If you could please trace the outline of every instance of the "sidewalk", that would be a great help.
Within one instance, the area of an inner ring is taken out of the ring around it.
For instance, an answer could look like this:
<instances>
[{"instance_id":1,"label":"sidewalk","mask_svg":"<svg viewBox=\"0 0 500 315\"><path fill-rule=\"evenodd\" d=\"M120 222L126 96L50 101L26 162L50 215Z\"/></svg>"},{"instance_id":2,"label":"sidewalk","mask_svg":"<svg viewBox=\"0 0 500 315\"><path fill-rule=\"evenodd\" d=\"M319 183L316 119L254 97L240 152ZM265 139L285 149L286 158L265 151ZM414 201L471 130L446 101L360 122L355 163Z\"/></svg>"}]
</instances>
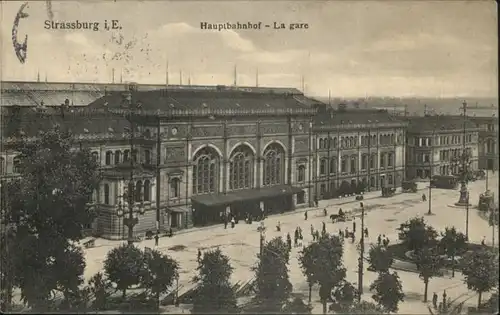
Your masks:
<instances>
[{"instance_id":1,"label":"sidewalk","mask_svg":"<svg viewBox=\"0 0 500 315\"><path fill-rule=\"evenodd\" d=\"M358 203L363 201L377 199L377 198L386 199L391 203L391 197L385 198L381 196L381 191L371 191L363 194L364 198L362 201L355 200L355 196L343 198L324 200L320 200L318 207L307 207L301 208L291 211L279 214L273 214L269 216L273 217L282 217L314 210L331 207ZM194 227L177 231L173 236L188 233L199 231L204 231L213 229L219 226L221 226L217 224L201 227ZM428 183L422 182L417 183L418 187L418 191L426 190L428 187ZM397 192L393 195L396 196L404 194L401 190L401 188L397 188Z\"/></svg>"}]
</instances>

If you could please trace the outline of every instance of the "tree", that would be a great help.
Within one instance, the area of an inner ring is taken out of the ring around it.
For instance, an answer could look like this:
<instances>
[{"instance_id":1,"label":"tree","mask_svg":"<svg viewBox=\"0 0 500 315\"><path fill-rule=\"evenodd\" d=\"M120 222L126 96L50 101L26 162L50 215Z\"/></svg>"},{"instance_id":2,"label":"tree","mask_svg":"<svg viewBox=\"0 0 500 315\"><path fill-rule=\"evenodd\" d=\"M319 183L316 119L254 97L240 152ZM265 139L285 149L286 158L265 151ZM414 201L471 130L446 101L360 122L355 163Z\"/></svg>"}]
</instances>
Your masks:
<instances>
[{"instance_id":1,"label":"tree","mask_svg":"<svg viewBox=\"0 0 500 315\"><path fill-rule=\"evenodd\" d=\"M179 267L177 262L168 256L163 254L156 250L149 250L144 252L144 267L140 280L142 287L151 292L157 302L156 304L159 308L160 299L160 295L167 292L170 288L178 275L178 271Z\"/></svg>"},{"instance_id":2,"label":"tree","mask_svg":"<svg viewBox=\"0 0 500 315\"><path fill-rule=\"evenodd\" d=\"M107 309L107 305L110 295L110 291L112 287L111 283L105 277L103 273L99 272L93 276L89 281L88 288L91 294L94 298L93 305L92 303L92 308L99 311Z\"/></svg>"},{"instance_id":3,"label":"tree","mask_svg":"<svg viewBox=\"0 0 500 315\"><path fill-rule=\"evenodd\" d=\"M425 246L429 246L435 244L438 233L431 226L427 226L425 222L423 217L415 217L401 224L398 229L399 233L399 239L407 246L408 250L414 251L418 251Z\"/></svg>"},{"instance_id":4,"label":"tree","mask_svg":"<svg viewBox=\"0 0 500 315\"><path fill-rule=\"evenodd\" d=\"M320 298L323 305L323 313L326 313L327 309L326 304L331 298L331 293L333 289L342 285L346 275L346 270L343 266L342 258L343 254L343 242L338 236L334 235L325 234L317 241L312 243L303 249L300 254L299 259L300 266L310 285L317 283L320 285Z\"/></svg>"},{"instance_id":5,"label":"tree","mask_svg":"<svg viewBox=\"0 0 500 315\"><path fill-rule=\"evenodd\" d=\"M220 248L204 253L202 258L197 268L198 274L193 280L200 283L198 289L193 301L193 313L234 313L238 312L236 294L230 282L230 279L233 269L230 264L229 258L220 251Z\"/></svg>"},{"instance_id":6,"label":"tree","mask_svg":"<svg viewBox=\"0 0 500 315\"><path fill-rule=\"evenodd\" d=\"M330 305L329 309L334 311L337 313L343 313L351 308L354 303L358 300L359 294L358 290L349 282L344 280L341 285L334 288L332 295L334 299L332 304Z\"/></svg>"},{"instance_id":7,"label":"tree","mask_svg":"<svg viewBox=\"0 0 500 315\"><path fill-rule=\"evenodd\" d=\"M482 295L484 292L488 292L498 285L498 253L492 253L491 251L484 249L480 249L465 256L462 273L465 277L464 281L467 285L468 289L472 290L478 293L478 308L480 307Z\"/></svg>"},{"instance_id":8,"label":"tree","mask_svg":"<svg viewBox=\"0 0 500 315\"><path fill-rule=\"evenodd\" d=\"M40 135L36 141L25 139L15 147L19 154L21 176L6 183L6 194L10 198L5 202L4 219L5 226L13 226L12 242L24 250L9 252L8 258L13 266L10 285L19 287L24 302L37 311L48 311L51 306L50 300L56 291L63 291L66 297L76 294L77 283L81 282L83 257L72 245L72 241L78 241L83 238L83 227L91 224L94 218L94 211L86 204L99 183L98 166L92 159L88 150L72 150L75 145L71 134L55 129Z\"/></svg>"},{"instance_id":9,"label":"tree","mask_svg":"<svg viewBox=\"0 0 500 315\"><path fill-rule=\"evenodd\" d=\"M283 313L288 314L311 314L312 308L311 306L305 303L304 302L300 297L296 297L292 300L287 302L284 307L283 309Z\"/></svg>"},{"instance_id":10,"label":"tree","mask_svg":"<svg viewBox=\"0 0 500 315\"><path fill-rule=\"evenodd\" d=\"M361 302L353 304L350 308L342 312L342 313L347 314L369 314L373 315L384 314L385 312L382 308L375 304L371 302L365 301L361 301Z\"/></svg>"},{"instance_id":11,"label":"tree","mask_svg":"<svg viewBox=\"0 0 500 315\"><path fill-rule=\"evenodd\" d=\"M444 233L441 233L442 237L440 241L440 245L443 250L447 256L451 259L452 263L452 277L454 277L455 271L455 257L464 253L467 249L467 237L463 233L459 232L453 227L449 228L447 227Z\"/></svg>"},{"instance_id":12,"label":"tree","mask_svg":"<svg viewBox=\"0 0 500 315\"><path fill-rule=\"evenodd\" d=\"M380 272L377 279L370 285L370 290L376 292L371 296L377 303L380 307L382 307L385 311L390 312L397 313L398 309L398 304L404 300L404 294L402 289L402 285L399 277L396 272L391 273L387 272Z\"/></svg>"},{"instance_id":13,"label":"tree","mask_svg":"<svg viewBox=\"0 0 500 315\"><path fill-rule=\"evenodd\" d=\"M436 247L429 247L427 246L422 248L417 252L415 254L415 261L417 268L419 272L419 276L424 282L424 302L427 302L429 280L434 277L438 276L442 274L440 270L443 266L443 262Z\"/></svg>"},{"instance_id":14,"label":"tree","mask_svg":"<svg viewBox=\"0 0 500 315\"><path fill-rule=\"evenodd\" d=\"M258 255L258 265L252 268L255 273L256 283L256 299L260 305L263 312L280 312L288 299L292 290L292 285L289 280L288 271L288 264L290 256L290 252L288 247L281 237L276 237L263 246L262 254Z\"/></svg>"},{"instance_id":15,"label":"tree","mask_svg":"<svg viewBox=\"0 0 500 315\"><path fill-rule=\"evenodd\" d=\"M140 283L141 277L144 273L144 255L142 251L133 245L123 244L122 245L109 251L104 262L104 268L107 277L111 282L116 284L116 288L121 291L124 299L126 295L126 290L132 286Z\"/></svg>"},{"instance_id":16,"label":"tree","mask_svg":"<svg viewBox=\"0 0 500 315\"><path fill-rule=\"evenodd\" d=\"M382 271L387 272L393 264L394 260L390 253L388 252L386 247L381 245L374 245L372 244L369 251L369 255L368 259L369 265L369 269L378 272Z\"/></svg>"}]
</instances>

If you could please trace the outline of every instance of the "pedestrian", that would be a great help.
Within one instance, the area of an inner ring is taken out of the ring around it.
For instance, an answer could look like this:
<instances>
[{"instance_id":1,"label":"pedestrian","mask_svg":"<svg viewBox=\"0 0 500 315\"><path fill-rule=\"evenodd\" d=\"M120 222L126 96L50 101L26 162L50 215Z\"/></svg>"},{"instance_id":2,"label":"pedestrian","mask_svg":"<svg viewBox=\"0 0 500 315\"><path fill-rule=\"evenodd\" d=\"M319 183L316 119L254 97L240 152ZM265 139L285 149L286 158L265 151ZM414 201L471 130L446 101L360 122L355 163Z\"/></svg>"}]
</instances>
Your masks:
<instances>
[{"instance_id":1,"label":"pedestrian","mask_svg":"<svg viewBox=\"0 0 500 315\"><path fill-rule=\"evenodd\" d=\"M302 230L299 226L298 228L299 236L299 240L303 240L303 237Z\"/></svg>"},{"instance_id":2,"label":"pedestrian","mask_svg":"<svg viewBox=\"0 0 500 315\"><path fill-rule=\"evenodd\" d=\"M326 234L326 226L325 222L322 222L322 233L325 234Z\"/></svg>"},{"instance_id":3,"label":"pedestrian","mask_svg":"<svg viewBox=\"0 0 500 315\"><path fill-rule=\"evenodd\" d=\"M382 239L380 233L377 238L377 244L380 246L382 243Z\"/></svg>"},{"instance_id":4,"label":"pedestrian","mask_svg":"<svg viewBox=\"0 0 500 315\"><path fill-rule=\"evenodd\" d=\"M320 234L318 230L315 231L316 240L319 241L320 237Z\"/></svg>"},{"instance_id":5,"label":"pedestrian","mask_svg":"<svg viewBox=\"0 0 500 315\"><path fill-rule=\"evenodd\" d=\"M279 220L276 227L277 228L277 232L280 232L281 230L281 225Z\"/></svg>"},{"instance_id":6,"label":"pedestrian","mask_svg":"<svg viewBox=\"0 0 500 315\"><path fill-rule=\"evenodd\" d=\"M365 226L364 233L364 235L367 239L368 237L368 230Z\"/></svg>"},{"instance_id":7,"label":"pedestrian","mask_svg":"<svg viewBox=\"0 0 500 315\"><path fill-rule=\"evenodd\" d=\"M347 227L345 229L345 233L344 234L346 238L349 237L349 231Z\"/></svg>"},{"instance_id":8,"label":"pedestrian","mask_svg":"<svg viewBox=\"0 0 500 315\"><path fill-rule=\"evenodd\" d=\"M233 216L231 219L231 228L234 228L235 226L235 219Z\"/></svg>"},{"instance_id":9,"label":"pedestrian","mask_svg":"<svg viewBox=\"0 0 500 315\"><path fill-rule=\"evenodd\" d=\"M325 218L327 215L327 210L325 207L323 211Z\"/></svg>"},{"instance_id":10,"label":"pedestrian","mask_svg":"<svg viewBox=\"0 0 500 315\"><path fill-rule=\"evenodd\" d=\"M197 260L199 264L201 261L201 256L202 254L200 249L198 247Z\"/></svg>"},{"instance_id":11,"label":"pedestrian","mask_svg":"<svg viewBox=\"0 0 500 315\"><path fill-rule=\"evenodd\" d=\"M355 241L355 234L353 231L351 234L351 242L354 243Z\"/></svg>"},{"instance_id":12,"label":"pedestrian","mask_svg":"<svg viewBox=\"0 0 500 315\"><path fill-rule=\"evenodd\" d=\"M315 197L315 206L318 207L319 205L319 201L317 197Z\"/></svg>"},{"instance_id":13,"label":"pedestrian","mask_svg":"<svg viewBox=\"0 0 500 315\"><path fill-rule=\"evenodd\" d=\"M353 227L353 233L357 232L356 231L356 221L354 220L352 225Z\"/></svg>"},{"instance_id":14,"label":"pedestrian","mask_svg":"<svg viewBox=\"0 0 500 315\"><path fill-rule=\"evenodd\" d=\"M308 214L307 209L304 213L304 217L306 221L308 218Z\"/></svg>"},{"instance_id":15,"label":"pedestrian","mask_svg":"<svg viewBox=\"0 0 500 315\"><path fill-rule=\"evenodd\" d=\"M312 224L311 223L310 228L311 235L313 238L313 242L315 239L314 228Z\"/></svg>"},{"instance_id":16,"label":"pedestrian","mask_svg":"<svg viewBox=\"0 0 500 315\"><path fill-rule=\"evenodd\" d=\"M444 299L442 300L443 306L443 310L446 310L446 304L447 298L446 300L447 296L446 291L445 289L443 292L442 298Z\"/></svg>"},{"instance_id":17,"label":"pedestrian","mask_svg":"<svg viewBox=\"0 0 500 315\"><path fill-rule=\"evenodd\" d=\"M297 227L294 233L294 245L296 248L298 244L299 234L298 228Z\"/></svg>"},{"instance_id":18,"label":"pedestrian","mask_svg":"<svg viewBox=\"0 0 500 315\"><path fill-rule=\"evenodd\" d=\"M344 213L343 212L342 208L340 208L338 213L339 217L342 217Z\"/></svg>"},{"instance_id":19,"label":"pedestrian","mask_svg":"<svg viewBox=\"0 0 500 315\"><path fill-rule=\"evenodd\" d=\"M438 297L436 293L434 291L433 295L432 302L434 309L437 309L437 303Z\"/></svg>"},{"instance_id":20,"label":"pedestrian","mask_svg":"<svg viewBox=\"0 0 500 315\"><path fill-rule=\"evenodd\" d=\"M292 243L290 233L287 233L287 244L290 251L292 247Z\"/></svg>"},{"instance_id":21,"label":"pedestrian","mask_svg":"<svg viewBox=\"0 0 500 315\"><path fill-rule=\"evenodd\" d=\"M485 237L484 235L481 241L481 245L485 246Z\"/></svg>"},{"instance_id":22,"label":"pedestrian","mask_svg":"<svg viewBox=\"0 0 500 315\"><path fill-rule=\"evenodd\" d=\"M224 229L227 229L228 221L227 215L225 215L224 218Z\"/></svg>"}]
</instances>

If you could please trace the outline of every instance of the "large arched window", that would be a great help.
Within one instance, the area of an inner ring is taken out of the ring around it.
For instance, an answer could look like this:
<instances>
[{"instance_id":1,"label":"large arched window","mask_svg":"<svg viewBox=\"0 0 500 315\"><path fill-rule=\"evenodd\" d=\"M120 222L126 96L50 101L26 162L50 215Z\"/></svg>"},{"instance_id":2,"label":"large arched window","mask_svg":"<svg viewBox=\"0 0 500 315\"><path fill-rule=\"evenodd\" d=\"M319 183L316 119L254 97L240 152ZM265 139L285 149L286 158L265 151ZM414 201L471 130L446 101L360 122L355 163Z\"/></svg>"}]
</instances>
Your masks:
<instances>
[{"instance_id":1,"label":"large arched window","mask_svg":"<svg viewBox=\"0 0 500 315\"><path fill-rule=\"evenodd\" d=\"M121 152L120 150L116 150L114 153L114 161L115 165L117 165L121 163Z\"/></svg>"},{"instance_id":2,"label":"large arched window","mask_svg":"<svg viewBox=\"0 0 500 315\"><path fill-rule=\"evenodd\" d=\"M305 166L303 165L299 165L298 167L297 182L299 183L303 183L305 180Z\"/></svg>"},{"instance_id":3,"label":"large arched window","mask_svg":"<svg viewBox=\"0 0 500 315\"><path fill-rule=\"evenodd\" d=\"M111 151L107 151L105 155L105 165L111 165L112 158L113 152Z\"/></svg>"},{"instance_id":4,"label":"large arched window","mask_svg":"<svg viewBox=\"0 0 500 315\"><path fill-rule=\"evenodd\" d=\"M347 167L348 157L346 156L342 156L341 159L341 172L343 173L347 173Z\"/></svg>"},{"instance_id":5,"label":"large arched window","mask_svg":"<svg viewBox=\"0 0 500 315\"><path fill-rule=\"evenodd\" d=\"M263 185L266 186L271 185L282 184L283 180L285 160L284 151L283 147L276 143L272 143L266 148L264 152L264 168Z\"/></svg>"},{"instance_id":6,"label":"large arched window","mask_svg":"<svg viewBox=\"0 0 500 315\"><path fill-rule=\"evenodd\" d=\"M193 181L192 186L193 194L201 194L212 193L216 192L217 183L218 179L218 166L219 156L213 148L205 147L197 152L193 160L194 163L193 168Z\"/></svg>"},{"instance_id":7,"label":"large arched window","mask_svg":"<svg viewBox=\"0 0 500 315\"><path fill-rule=\"evenodd\" d=\"M357 157L355 155L351 155L350 160L350 172L351 174L356 173L357 169Z\"/></svg>"},{"instance_id":8,"label":"large arched window","mask_svg":"<svg viewBox=\"0 0 500 315\"><path fill-rule=\"evenodd\" d=\"M245 145L241 145L235 148L231 154L230 161L230 190L244 189L253 188L253 177L254 155L250 148Z\"/></svg>"},{"instance_id":9,"label":"large arched window","mask_svg":"<svg viewBox=\"0 0 500 315\"><path fill-rule=\"evenodd\" d=\"M150 182L149 180L145 180L144 185L144 201L150 201L151 197L151 193L150 186L151 188Z\"/></svg>"},{"instance_id":10,"label":"large arched window","mask_svg":"<svg viewBox=\"0 0 500 315\"><path fill-rule=\"evenodd\" d=\"M104 204L109 205L110 203L110 188L108 184L104 184Z\"/></svg>"}]
</instances>

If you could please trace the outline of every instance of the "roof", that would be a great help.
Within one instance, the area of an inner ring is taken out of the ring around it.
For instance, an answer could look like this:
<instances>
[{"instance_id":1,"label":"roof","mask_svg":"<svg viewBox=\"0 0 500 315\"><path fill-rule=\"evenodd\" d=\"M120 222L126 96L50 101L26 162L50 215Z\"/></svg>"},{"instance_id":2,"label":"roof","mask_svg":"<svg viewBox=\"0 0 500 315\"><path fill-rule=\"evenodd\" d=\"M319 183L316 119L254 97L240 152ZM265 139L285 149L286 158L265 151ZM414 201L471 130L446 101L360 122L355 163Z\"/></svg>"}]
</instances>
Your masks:
<instances>
[{"instance_id":1,"label":"roof","mask_svg":"<svg viewBox=\"0 0 500 315\"><path fill-rule=\"evenodd\" d=\"M400 119L408 120L409 124L408 131L416 133L423 131L431 131L436 129L436 127L442 130L452 130L463 129L464 120L463 116L437 115L430 115L426 116L401 117ZM477 125L470 118L466 118L466 129L477 129Z\"/></svg>"},{"instance_id":2,"label":"roof","mask_svg":"<svg viewBox=\"0 0 500 315\"><path fill-rule=\"evenodd\" d=\"M262 93L257 93L228 89L221 89L217 90L169 90L147 91L113 92L106 95L88 105L91 108L122 108L127 106L126 96L129 92L133 104L141 104L141 108L146 111L151 110L215 110L246 110L250 109L254 110L277 109L311 109L310 104L315 102L307 100L305 97L298 98L294 95L286 94Z\"/></svg>"},{"instance_id":3,"label":"roof","mask_svg":"<svg viewBox=\"0 0 500 315\"><path fill-rule=\"evenodd\" d=\"M348 109L340 110L329 110L325 112L321 113L314 117L316 125L332 125L355 124L363 124L386 123L395 123L402 122L385 110L361 109Z\"/></svg>"},{"instance_id":4,"label":"roof","mask_svg":"<svg viewBox=\"0 0 500 315\"><path fill-rule=\"evenodd\" d=\"M68 110L62 115L60 109L47 109L44 114L31 109L25 109L21 108L18 114L11 113L7 115L2 115L2 119L1 130L3 139L16 136L20 130L28 137L34 137L38 135L40 131L44 131L49 130L57 125L64 130L68 130L75 134L91 135L100 134L109 134L109 137L123 134L129 127L129 123L122 115L116 115L102 111L97 112L88 110L81 110L72 112Z\"/></svg>"},{"instance_id":5,"label":"roof","mask_svg":"<svg viewBox=\"0 0 500 315\"><path fill-rule=\"evenodd\" d=\"M34 106L39 105L43 101L46 106L58 106L67 99L69 100L71 105L80 106L84 106L104 96L109 92L126 91L130 85L134 85L137 91L146 91L163 90L167 89L170 91L213 91L223 90L228 91L236 91L259 94L288 94L299 95L303 94L298 90L293 88L265 87L246 87L224 86L202 86L180 85L148 84L122 83L87 83L55 82L1 81L1 102L2 106Z\"/></svg>"}]
</instances>

